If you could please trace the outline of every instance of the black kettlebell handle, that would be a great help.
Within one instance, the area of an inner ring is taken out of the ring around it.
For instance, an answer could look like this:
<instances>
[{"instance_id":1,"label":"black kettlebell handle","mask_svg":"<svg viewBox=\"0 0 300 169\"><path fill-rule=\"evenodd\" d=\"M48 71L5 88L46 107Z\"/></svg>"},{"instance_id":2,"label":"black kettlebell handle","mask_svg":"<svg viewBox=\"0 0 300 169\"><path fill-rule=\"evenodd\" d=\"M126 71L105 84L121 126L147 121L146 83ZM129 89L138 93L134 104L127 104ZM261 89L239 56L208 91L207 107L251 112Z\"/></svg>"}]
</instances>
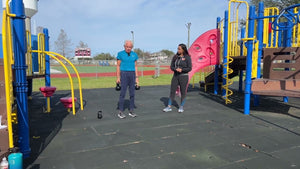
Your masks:
<instances>
[{"instance_id":1,"label":"black kettlebell handle","mask_svg":"<svg viewBox=\"0 0 300 169\"><path fill-rule=\"evenodd\" d=\"M121 89L120 83L116 83L115 91L116 89L116 91L120 91Z\"/></svg>"},{"instance_id":2,"label":"black kettlebell handle","mask_svg":"<svg viewBox=\"0 0 300 169\"><path fill-rule=\"evenodd\" d=\"M102 111L100 111L102 110L98 111L97 116L98 119L102 119L103 115L102 116Z\"/></svg>"},{"instance_id":3,"label":"black kettlebell handle","mask_svg":"<svg viewBox=\"0 0 300 169\"><path fill-rule=\"evenodd\" d=\"M140 90L140 87L136 82L135 86L135 90Z\"/></svg>"}]
</instances>

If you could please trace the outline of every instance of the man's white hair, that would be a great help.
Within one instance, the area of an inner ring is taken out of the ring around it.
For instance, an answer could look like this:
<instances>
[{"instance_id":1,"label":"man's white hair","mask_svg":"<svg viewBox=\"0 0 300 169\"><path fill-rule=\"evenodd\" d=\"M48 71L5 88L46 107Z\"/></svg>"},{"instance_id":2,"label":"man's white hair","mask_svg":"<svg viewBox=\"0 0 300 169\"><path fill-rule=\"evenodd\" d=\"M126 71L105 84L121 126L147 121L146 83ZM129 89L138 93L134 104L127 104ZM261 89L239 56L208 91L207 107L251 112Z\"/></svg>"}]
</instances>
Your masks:
<instances>
[{"instance_id":1,"label":"man's white hair","mask_svg":"<svg viewBox=\"0 0 300 169\"><path fill-rule=\"evenodd\" d=\"M130 40L125 40L124 43L125 46L126 44L127 43L131 43L133 46L133 42Z\"/></svg>"}]
</instances>

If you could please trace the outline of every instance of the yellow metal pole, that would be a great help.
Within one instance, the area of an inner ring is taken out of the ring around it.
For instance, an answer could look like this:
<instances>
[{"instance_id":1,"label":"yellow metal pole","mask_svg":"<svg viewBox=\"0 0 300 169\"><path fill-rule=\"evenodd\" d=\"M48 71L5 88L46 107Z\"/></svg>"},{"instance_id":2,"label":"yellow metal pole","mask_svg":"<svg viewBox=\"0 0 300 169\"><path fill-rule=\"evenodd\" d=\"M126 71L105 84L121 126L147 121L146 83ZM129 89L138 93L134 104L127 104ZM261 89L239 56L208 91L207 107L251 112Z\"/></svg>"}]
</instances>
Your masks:
<instances>
[{"instance_id":1,"label":"yellow metal pole","mask_svg":"<svg viewBox=\"0 0 300 169\"><path fill-rule=\"evenodd\" d=\"M9 5L9 1L11 0L6 0L6 15L9 17L16 17L16 14L11 14L10 12Z\"/></svg>"},{"instance_id":2,"label":"yellow metal pole","mask_svg":"<svg viewBox=\"0 0 300 169\"><path fill-rule=\"evenodd\" d=\"M51 112L50 101L50 97L47 97L47 112L50 113Z\"/></svg>"},{"instance_id":3,"label":"yellow metal pole","mask_svg":"<svg viewBox=\"0 0 300 169\"><path fill-rule=\"evenodd\" d=\"M45 53L42 53L41 58L41 71L40 73L44 75L45 73L46 62L45 61ZM41 34L39 40L40 40L39 44L40 42L39 46L40 44L40 50L45 51L45 35L43 34Z\"/></svg>"},{"instance_id":4,"label":"yellow metal pole","mask_svg":"<svg viewBox=\"0 0 300 169\"><path fill-rule=\"evenodd\" d=\"M70 81L71 89L72 104L73 114L73 115L77 114L75 112L75 105L74 92L73 81L69 71L65 65L55 56L49 53L48 54L49 56L53 58L58 62L60 63L67 73Z\"/></svg>"},{"instance_id":5,"label":"yellow metal pole","mask_svg":"<svg viewBox=\"0 0 300 169\"><path fill-rule=\"evenodd\" d=\"M77 76L78 80L79 86L80 100L81 110L83 110L83 103L82 94L82 90L81 79L77 70L75 66L67 59L63 56L57 53L53 52L45 52L46 54L50 53L48 54L53 54L58 56L62 58L69 63L75 72Z\"/></svg>"},{"instance_id":6,"label":"yellow metal pole","mask_svg":"<svg viewBox=\"0 0 300 169\"><path fill-rule=\"evenodd\" d=\"M12 70L11 71L10 59L8 55L11 54L9 49L11 48L10 45L12 44L7 44L9 41L10 32L7 32L7 27L11 26L9 24L8 26L7 20L11 19L7 17L7 11L5 10L3 11L2 30L2 35L3 55L4 64L5 82L6 101L7 121L8 130L9 142L9 148L13 148L14 147L13 136L12 126L11 113L12 109L11 108L11 93L12 89L9 87L11 87L10 74ZM9 9L8 4L6 9Z\"/></svg>"},{"instance_id":7,"label":"yellow metal pole","mask_svg":"<svg viewBox=\"0 0 300 169\"><path fill-rule=\"evenodd\" d=\"M243 3L246 5L247 10L246 14L246 18L248 18L248 11L249 7L247 2L245 1L234 0L230 0L228 6L228 39L227 44L228 42L227 57L227 63L226 63L222 66L226 66L227 74L223 75L223 78L226 79L226 84L221 87L226 91L225 97L224 95L223 98L224 98L226 104L233 102L227 98L233 94L233 91L229 89L229 84L230 86L233 82L232 79L229 78L229 74L233 73L233 71L229 66L230 63L234 61L233 60L232 56L237 56L240 54L238 53L239 49L237 44L238 34L238 14L240 5ZM232 10L231 3L238 3L237 7ZM233 17L235 18L235 21L231 21L231 13L233 13ZM248 21L246 21L246 32L248 32ZM234 15L235 13L236 11L236 15Z\"/></svg>"},{"instance_id":8,"label":"yellow metal pole","mask_svg":"<svg viewBox=\"0 0 300 169\"><path fill-rule=\"evenodd\" d=\"M45 54L44 52L40 52L39 54L38 52L38 57L39 71L39 75L41 75L45 74ZM45 45L44 38L44 34L40 33L38 35L38 50L41 51L45 51L45 48L44 43Z\"/></svg>"},{"instance_id":9,"label":"yellow metal pole","mask_svg":"<svg viewBox=\"0 0 300 169\"><path fill-rule=\"evenodd\" d=\"M263 38L263 42L268 48L268 42L269 28L269 20L270 19L266 18L264 20L264 29ZM269 10L267 7L264 11L264 16L269 16Z\"/></svg>"},{"instance_id":10,"label":"yellow metal pole","mask_svg":"<svg viewBox=\"0 0 300 169\"><path fill-rule=\"evenodd\" d=\"M31 44L31 35L30 31L26 30L27 47L26 59L26 63L28 67L27 68L27 74L28 76L32 76L33 72L32 69L33 71L32 64L32 57L31 52L30 52L32 47Z\"/></svg>"},{"instance_id":11,"label":"yellow metal pole","mask_svg":"<svg viewBox=\"0 0 300 169\"><path fill-rule=\"evenodd\" d=\"M46 53L48 55L53 58L59 63L61 64L61 65L65 70L66 71L70 81L71 91L72 103L73 115L75 115L75 105L74 92L73 81L69 71L65 65L55 56L49 52L36 50L32 50L32 52Z\"/></svg>"}]
</instances>

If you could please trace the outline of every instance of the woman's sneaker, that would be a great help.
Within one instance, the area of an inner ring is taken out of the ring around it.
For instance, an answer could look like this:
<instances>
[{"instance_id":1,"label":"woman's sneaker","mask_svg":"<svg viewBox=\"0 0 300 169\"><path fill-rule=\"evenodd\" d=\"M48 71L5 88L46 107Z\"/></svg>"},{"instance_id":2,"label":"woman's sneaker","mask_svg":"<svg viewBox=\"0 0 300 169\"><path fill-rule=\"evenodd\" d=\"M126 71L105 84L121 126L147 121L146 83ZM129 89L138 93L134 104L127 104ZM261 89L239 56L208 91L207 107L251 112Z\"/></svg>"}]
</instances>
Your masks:
<instances>
[{"instance_id":1,"label":"woman's sneaker","mask_svg":"<svg viewBox=\"0 0 300 169\"><path fill-rule=\"evenodd\" d=\"M132 111L130 111L129 114L129 116L133 117L137 117L137 115Z\"/></svg>"},{"instance_id":2,"label":"woman's sneaker","mask_svg":"<svg viewBox=\"0 0 300 169\"><path fill-rule=\"evenodd\" d=\"M169 112L172 111L172 108L168 106L162 110L165 112Z\"/></svg>"},{"instance_id":3,"label":"woman's sneaker","mask_svg":"<svg viewBox=\"0 0 300 169\"><path fill-rule=\"evenodd\" d=\"M122 119L126 117L124 113L121 111L119 111L118 116L118 117Z\"/></svg>"},{"instance_id":4,"label":"woman's sneaker","mask_svg":"<svg viewBox=\"0 0 300 169\"><path fill-rule=\"evenodd\" d=\"M180 113L184 112L183 106L179 106L181 107L178 109L179 114Z\"/></svg>"}]
</instances>

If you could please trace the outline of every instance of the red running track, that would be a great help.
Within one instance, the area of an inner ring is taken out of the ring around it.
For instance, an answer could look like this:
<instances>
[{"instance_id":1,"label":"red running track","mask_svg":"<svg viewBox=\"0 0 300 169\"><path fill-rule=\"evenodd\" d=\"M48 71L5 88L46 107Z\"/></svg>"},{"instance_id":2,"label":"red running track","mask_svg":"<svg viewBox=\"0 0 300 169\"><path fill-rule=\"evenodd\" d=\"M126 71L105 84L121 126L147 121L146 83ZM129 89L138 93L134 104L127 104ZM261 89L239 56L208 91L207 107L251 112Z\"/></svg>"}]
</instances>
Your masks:
<instances>
[{"instance_id":1,"label":"red running track","mask_svg":"<svg viewBox=\"0 0 300 169\"><path fill-rule=\"evenodd\" d=\"M104 73L79 73L80 77L109 77L116 76L116 72L108 72ZM64 73L60 74L60 73L56 74L51 74L50 77L53 78L68 78L68 75ZM170 69L168 65L167 68L163 69L160 70L160 74L171 74L173 73ZM155 75L155 70L145 70L147 71L143 71L143 75L145 76L150 75ZM76 77L76 74L74 73L70 75L72 76L70 77ZM141 75L141 71L138 71L139 75Z\"/></svg>"}]
</instances>

